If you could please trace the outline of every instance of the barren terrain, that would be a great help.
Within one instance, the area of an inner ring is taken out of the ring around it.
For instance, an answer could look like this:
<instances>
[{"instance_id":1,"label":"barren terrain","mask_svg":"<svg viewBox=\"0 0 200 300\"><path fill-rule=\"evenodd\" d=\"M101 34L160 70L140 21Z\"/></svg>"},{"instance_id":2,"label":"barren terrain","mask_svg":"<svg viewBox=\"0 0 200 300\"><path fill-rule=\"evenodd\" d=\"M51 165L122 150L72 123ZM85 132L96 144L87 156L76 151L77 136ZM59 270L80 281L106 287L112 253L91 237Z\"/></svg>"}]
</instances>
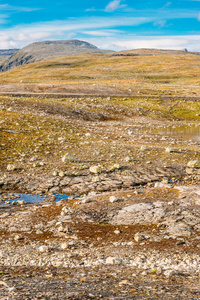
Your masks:
<instances>
[{"instance_id":1,"label":"barren terrain","mask_svg":"<svg viewBox=\"0 0 200 300\"><path fill-rule=\"evenodd\" d=\"M83 59L92 66L70 66L70 75L62 78L60 65L67 61L62 70L63 75L69 71L69 62L76 58L68 58L43 62L18 68L0 75L1 86L0 107L0 223L0 291L1 299L200 299L200 286L199 282L200 270L199 242L200 238L200 151L200 123L199 80L196 71L200 58L196 54L149 52L138 50L124 57L124 52L118 56L111 54L84 56L77 58L82 63ZM17 193L45 195L45 202L28 204L18 198ZM69 76L86 76L84 74L95 73L95 78L73 79ZM57 194L63 194L71 196L56 203ZM159 78L151 77L156 68L160 68ZM140 75L141 70L148 72L148 76ZM93 62L100 65L94 70ZM110 70L105 71L103 61Z\"/></svg>"}]
</instances>

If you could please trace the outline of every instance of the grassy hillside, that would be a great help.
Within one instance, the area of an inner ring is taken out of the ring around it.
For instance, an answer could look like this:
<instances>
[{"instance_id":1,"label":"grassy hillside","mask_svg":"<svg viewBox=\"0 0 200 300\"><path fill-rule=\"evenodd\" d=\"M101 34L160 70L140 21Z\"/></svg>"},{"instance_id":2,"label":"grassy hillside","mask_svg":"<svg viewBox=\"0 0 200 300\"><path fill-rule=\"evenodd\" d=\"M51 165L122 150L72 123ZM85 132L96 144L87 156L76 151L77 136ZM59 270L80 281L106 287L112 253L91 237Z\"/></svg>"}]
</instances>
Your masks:
<instances>
[{"instance_id":1,"label":"grassy hillside","mask_svg":"<svg viewBox=\"0 0 200 300\"><path fill-rule=\"evenodd\" d=\"M125 92L147 94L160 94L165 93L173 95L187 94L188 95L198 95L200 91L200 80L199 76L200 62L200 56L192 53L187 53L179 51L145 50L126 51L118 53L96 54L92 54L48 60L18 67L4 73L0 73L0 84L9 83L20 84L44 84L43 91L49 88L45 85L53 85L61 87L62 85L69 84L72 86L89 86L94 85L108 87L112 87Z\"/></svg>"}]
</instances>

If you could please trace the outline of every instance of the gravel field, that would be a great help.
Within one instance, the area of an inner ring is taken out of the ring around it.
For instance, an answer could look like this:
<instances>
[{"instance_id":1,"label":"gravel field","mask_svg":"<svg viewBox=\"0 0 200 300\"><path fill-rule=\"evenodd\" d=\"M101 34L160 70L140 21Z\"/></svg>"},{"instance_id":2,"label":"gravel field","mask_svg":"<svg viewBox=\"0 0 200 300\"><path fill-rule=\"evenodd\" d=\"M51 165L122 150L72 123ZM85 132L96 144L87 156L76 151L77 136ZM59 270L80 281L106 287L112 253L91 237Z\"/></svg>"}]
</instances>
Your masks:
<instances>
[{"instance_id":1,"label":"gravel field","mask_svg":"<svg viewBox=\"0 0 200 300\"><path fill-rule=\"evenodd\" d=\"M0 299L200 299L200 184L199 121L191 119L171 119L164 110L158 115L153 105L151 113L158 117L148 117L140 99L133 99L130 106L130 99L94 98L39 99L8 96L0 96L0 290ZM38 203L28 203L29 196L40 195L43 200ZM189 135L180 134L180 128L191 128ZM163 98L161 108L166 106L169 100ZM148 103L155 105L154 99ZM180 103L181 99L175 99L176 103ZM190 99L187 106L190 111Z\"/></svg>"}]
</instances>

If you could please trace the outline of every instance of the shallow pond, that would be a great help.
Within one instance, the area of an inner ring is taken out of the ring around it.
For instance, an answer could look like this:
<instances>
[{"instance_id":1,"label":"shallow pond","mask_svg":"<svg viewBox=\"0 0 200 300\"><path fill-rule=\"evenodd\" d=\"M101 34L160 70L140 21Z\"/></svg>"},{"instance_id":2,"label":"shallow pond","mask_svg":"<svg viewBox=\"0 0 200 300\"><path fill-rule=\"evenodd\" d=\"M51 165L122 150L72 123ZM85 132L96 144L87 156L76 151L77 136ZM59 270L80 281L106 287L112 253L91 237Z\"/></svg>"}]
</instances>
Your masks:
<instances>
[{"instance_id":1,"label":"shallow pond","mask_svg":"<svg viewBox=\"0 0 200 300\"><path fill-rule=\"evenodd\" d=\"M4 203L4 202L0 204L0 207L8 206L10 202L11 206L14 200L16 203L19 200L24 200L26 204L31 203L48 203L47 199L44 194L44 196L28 194L23 194L15 193L13 194L16 196L15 200L13 196L12 195L12 200L6 200L6 203ZM58 202L58 201L69 198L71 196L59 194L55 194L55 198L54 202ZM8 197L9 199L9 195L8 193ZM74 195L73 197L75 197Z\"/></svg>"},{"instance_id":2,"label":"shallow pond","mask_svg":"<svg viewBox=\"0 0 200 300\"><path fill-rule=\"evenodd\" d=\"M183 125L179 126L171 126L163 128L164 127L156 129L156 132L163 135L173 135L173 136L189 140L200 141L200 125Z\"/></svg>"}]
</instances>

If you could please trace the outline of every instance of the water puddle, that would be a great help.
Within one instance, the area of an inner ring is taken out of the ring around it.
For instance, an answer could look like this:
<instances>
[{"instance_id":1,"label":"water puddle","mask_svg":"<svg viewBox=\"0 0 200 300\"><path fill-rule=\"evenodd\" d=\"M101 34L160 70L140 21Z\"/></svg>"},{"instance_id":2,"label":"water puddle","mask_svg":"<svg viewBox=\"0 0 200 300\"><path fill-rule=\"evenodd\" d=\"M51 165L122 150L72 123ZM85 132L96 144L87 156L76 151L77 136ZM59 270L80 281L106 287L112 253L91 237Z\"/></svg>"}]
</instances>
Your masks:
<instances>
[{"instance_id":1,"label":"water puddle","mask_svg":"<svg viewBox=\"0 0 200 300\"><path fill-rule=\"evenodd\" d=\"M5 207L13 204L14 200L15 202L20 201L25 201L25 204L36 203L47 203L51 201L48 201L45 195L43 196L31 194L23 194L15 193L10 197L8 193L7 198L4 203L0 203L0 207ZM68 198L71 197L71 196L59 194L55 194L55 200L52 202L57 202ZM73 197L77 198L74 196L73 196Z\"/></svg>"},{"instance_id":2,"label":"water puddle","mask_svg":"<svg viewBox=\"0 0 200 300\"><path fill-rule=\"evenodd\" d=\"M196 141L200 141L200 125L191 125L185 126L187 125L183 125L179 126L171 126L163 128L160 128L156 129L156 133L158 133L164 135L171 135L178 138L182 138L184 139Z\"/></svg>"}]
</instances>

